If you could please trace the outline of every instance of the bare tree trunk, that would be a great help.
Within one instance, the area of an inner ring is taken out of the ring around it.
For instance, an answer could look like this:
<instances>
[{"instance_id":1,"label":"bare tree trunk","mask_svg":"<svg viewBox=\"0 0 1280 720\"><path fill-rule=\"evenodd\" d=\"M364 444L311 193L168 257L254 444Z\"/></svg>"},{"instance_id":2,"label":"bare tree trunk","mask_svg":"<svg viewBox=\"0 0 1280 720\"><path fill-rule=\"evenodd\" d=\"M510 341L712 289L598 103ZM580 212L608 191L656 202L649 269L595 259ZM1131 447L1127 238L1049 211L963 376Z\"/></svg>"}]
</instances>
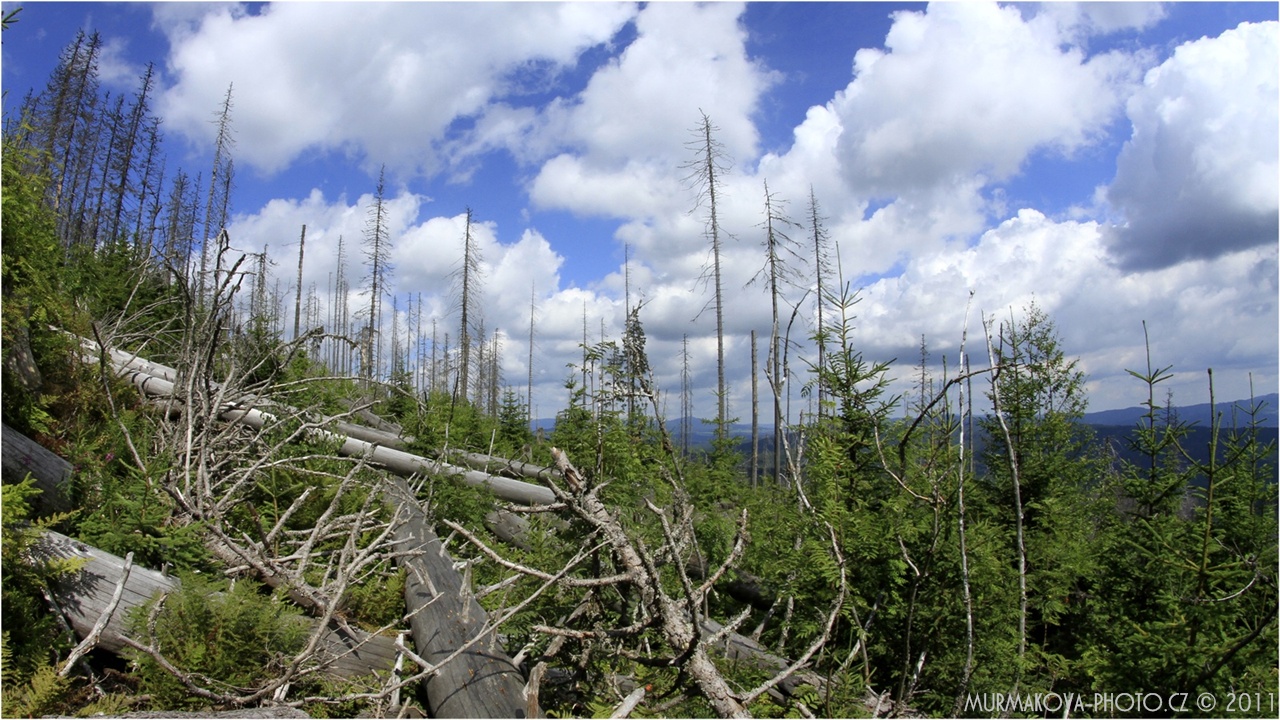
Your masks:
<instances>
[{"instance_id":1,"label":"bare tree trunk","mask_svg":"<svg viewBox=\"0 0 1280 720\"><path fill-rule=\"evenodd\" d=\"M680 603L666 594L658 580L656 568L652 558L645 558L623 531L621 526L595 494L586 492L585 481L563 452L553 448L552 454L573 496L568 495L553 485L562 501L571 502L575 512L599 531L616 555L640 594L641 602L658 612L661 632L672 648L686 648L684 669L697 685L719 717L750 717L749 711L736 699L735 694L708 656L694 624L690 622L689 609L698 606L696 602Z\"/></svg>"},{"instance_id":2,"label":"bare tree trunk","mask_svg":"<svg viewBox=\"0 0 1280 720\"><path fill-rule=\"evenodd\" d=\"M470 375L471 328L477 322L479 310L477 306L479 300L481 263L481 255L472 231L472 211L467 207L465 216L464 251L461 265L453 276L460 287L457 297L460 314L458 343L459 351L458 375L454 392L453 403L468 399ZM482 404L477 397L477 405Z\"/></svg>"},{"instance_id":3,"label":"bare tree trunk","mask_svg":"<svg viewBox=\"0 0 1280 720\"><path fill-rule=\"evenodd\" d=\"M305 247L306 225L303 223L299 243L298 262L297 283L295 301L295 307L293 331L293 338L296 339L300 336L300 321L302 298L302 290L304 251Z\"/></svg>"},{"instance_id":4,"label":"bare tree trunk","mask_svg":"<svg viewBox=\"0 0 1280 720\"><path fill-rule=\"evenodd\" d=\"M366 236L365 255L370 267L369 276L370 298L368 325L369 331L367 357L367 366L362 366L361 371L367 381L380 377L381 367L381 355L380 348L382 341L381 329L382 295L386 292L387 274L392 270L388 258L390 251L386 217L385 198L385 166L381 169L375 193L374 204L370 207Z\"/></svg>"},{"instance_id":5,"label":"bare tree trunk","mask_svg":"<svg viewBox=\"0 0 1280 720\"><path fill-rule=\"evenodd\" d=\"M829 238L824 228L816 195L811 184L809 212L814 250L814 272L817 290L816 305L816 322L818 333L818 367L826 368L826 346L824 312L826 297L825 283L829 261ZM819 418L824 413L825 395L825 385L819 381L816 389Z\"/></svg>"},{"instance_id":6,"label":"bare tree trunk","mask_svg":"<svg viewBox=\"0 0 1280 720\"><path fill-rule=\"evenodd\" d=\"M464 578L458 574L439 539L427 524L425 515L419 510L395 531L395 544L414 554L405 558L405 596L415 643L422 658L432 663L443 663L426 681L428 703L433 717L502 718L520 717L525 711L524 682L523 677L499 644L494 627ZM406 482L399 478L389 481L387 497L392 505L418 504Z\"/></svg>"},{"instance_id":7,"label":"bare tree trunk","mask_svg":"<svg viewBox=\"0 0 1280 720\"><path fill-rule=\"evenodd\" d=\"M29 474L33 478L35 487L42 491L34 500L43 511L50 513L62 512L74 509L75 505L67 496L73 467L63 459L4 423L2 428L3 446L0 458L3 463L3 472L5 483L18 483Z\"/></svg>"},{"instance_id":8,"label":"bare tree trunk","mask_svg":"<svg viewBox=\"0 0 1280 720\"><path fill-rule=\"evenodd\" d=\"M708 210L706 229L712 254L710 273L713 284L713 300L716 327L717 349L717 435L722 439L727 436L727 392L725 374L723 300L721 266L722 234L718 214L718 204L720 189L720 175L725 171L726 160L723 146L715 139L714 134L718 129L705 113L701 113L701 120L694 132L696 139L688 144L695 152L696 158L688 167L692 170L690 178L697 188L696 208L706 203Z\"/></svg>"},{"instance_id":9,"label":"bare tree trunk","mask_svg":"<svg viewBox=\"0 0 1280 720\"><path fill-rule=\"evenodd\" d=\"M228 154L233 141L231 134L232 85L229 84L218 120L218 132L211 172L208 197L205 207L205 220L203 228L204 239L202 243L199 281L197 296L203 304L205 295L211 284L217 286L216 276L211 282L207 275L211 258L210 251L209 242L217 236L225 221L225 213L217 214L217 193L219 180L226 171L224 156Z\"/></svg>"},{"instance_id":10,"label":"bare tree trunk","mask_svg":"<svg viewBox=\"0 0 1280 720\"><path fill-rule=\"evenodd\" d=\"M692 400L691 377L689 364L688 341L688 334L684 333L682 337L681 355L682 359L681 380L681 410L680 441L681 453L683 457L688 457L690 448L692 415Z\"/></svg>"},{"instance_id":11,"label":"bare tree trunk","mask_svg":"<svg viewBox=\"0 0 1280 720\"><path fill-rule=\"evenodd\" d=\"M534 372L533 367L534 357L536 301L536 281L531 281L530 302L528 348L527 368L528 372L526 398L526 422L531 423L534 418L534 414L532 393Z\"/></svg>"},{"instance_id":12,"label":"bare tree trunk","mask_svg":"<svg viewBox=\"0 0 1280 720\"><path fill-rule=\"evenodd\" d=\"M751 387L752 397L751 458L750 481L751 487L758 487L759 481L759 412L757 335L754 329L750 332L751 354Z\"/></svg>"},{"instance_id":13,"label":"bare tree trunk","mask_svg":"<svg viewBox=\"0 0 1280 720\"><path fill-rule=\"evenodd\" d=\"M1014 501L1016 540L1018 556L1019 604L1018 633L1018 665L1014 690L1016 692L1024 669L1027 644L1026 628L1028 607L1027 574L1027 556L1025 540L1024 515L1022 501L1017 449L1003 411L997 372L992 372L990 380L991 388L992 411L999 423L1008 452ZM997 356L993 351L989 324L984 319L984 324L988 353L994 363Z\"/></svg>"}]
</instances>

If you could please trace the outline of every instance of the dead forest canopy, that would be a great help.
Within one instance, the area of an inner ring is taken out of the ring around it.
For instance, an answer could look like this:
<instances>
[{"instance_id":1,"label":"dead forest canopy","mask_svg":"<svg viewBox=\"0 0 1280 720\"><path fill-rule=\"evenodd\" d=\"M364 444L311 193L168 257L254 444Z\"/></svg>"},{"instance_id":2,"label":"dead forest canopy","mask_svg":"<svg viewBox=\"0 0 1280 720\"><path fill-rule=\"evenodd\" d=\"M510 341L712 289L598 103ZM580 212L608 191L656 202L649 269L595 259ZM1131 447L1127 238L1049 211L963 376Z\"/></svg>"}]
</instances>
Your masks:
<instances>
[{"instance_id":1,"label":"dead forest canopy","mask_svg":"<svg viewBox=\"0 0 1280 720\"><path fill-rule=\"evenodd\" d=\"M470 308L470 257L460 259L453 341L425 343L423 328L381 327L386 229L376 200L363 243L346 251L363 259L371 307L321 306L299 289L290 308L264 280L267 258L225 232L233 194L232 92L218 112L220 136L209 166L196 174L166 165L148 71L132 96L105 94L96 83L98 37L83 35L67 48L45 91L27 96L3 127L3 423L70 462L73 472L57 499L6 473L3 503L3 714L10 715L290 706L316 716L442 711L441 661L404 641L400 673L340 678L328 672L310 618L394 639L427 611L409 605L412 552L397 538L415 506L452 560L461 595L484 609L478 627L502 648L534 710L550 716L820 716L1009 714L990 703L994 695L1203 694L1259 693L1249 713L1274 717L1277 681L1277 544L1275 446L1261 441L1248 413L1213 424L1207 454L1187 449L1188 429L1161 402L1169 369L1154 359L1130 372L1147 397L1147 415L1128 433L1126 460L1093 438L1084 424L1085 378L1042 310L968 329L958 365L942 377L864 358L855 327L856 294L824 274L820 213L814 200L808 228L822 299L805 385L819 411L743 452L721 403L710 448L689 447L687 423L666 424L645 354L641 309L632 310L623 337L588 346L565 380L572 399L547 437L531 434L527 396L499 376L501 348ZM68 658L78 639L50 603L53 589L77 573L74 563L38 562L31 550L51 530L180 580L181 589L129 611L124 649ZM705 116L689 150L714 257L717 250L715 195L720 150ZM777 308L791 248L767 192L762 280ZM388 464L345 445L355 427L377 432L421 463L400 482ZM762 371L762 400L779 419L782 343L777 310ZM522 465L531 498L512 500L459 469L480 457L480 476ZM917 378L905 397L888 392L892 374ZM150 361L151 370L122 366L121 353ZM1142 714L1084 707L1075 714Z\"/></svg>"}]
</instances>

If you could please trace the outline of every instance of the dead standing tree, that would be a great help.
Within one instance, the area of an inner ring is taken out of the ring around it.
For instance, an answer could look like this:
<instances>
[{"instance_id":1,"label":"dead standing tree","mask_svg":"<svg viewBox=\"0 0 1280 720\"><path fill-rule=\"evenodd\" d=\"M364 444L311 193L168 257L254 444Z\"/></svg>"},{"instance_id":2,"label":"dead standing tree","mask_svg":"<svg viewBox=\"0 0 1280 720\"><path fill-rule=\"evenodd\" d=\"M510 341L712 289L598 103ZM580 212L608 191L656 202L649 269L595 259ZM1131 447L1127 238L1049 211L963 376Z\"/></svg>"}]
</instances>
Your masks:
<instances>
[{"instance_id":1,"label":"dead standing tree","mask_svg":"<svg viewBox=\"0 0 1280 720\"><path fill-rule=\"evenodd\" d=\"M785 215L785 203L770 191L765 180L764 187L764 199L765 217L761 224L766 233L762 244L765 250L765 263L747 285L763 281L771 298L772 320L766 375L772 392L774 409L773 482L782 483L783 436L785 431L782 404L782 387L784 382L783 353L779 311L779 300L785 286L794 286L800 275L795 266L802 262L796 250L796 245L786 233L786 228L797 225ZM753 413L753 427L756 420Z\"/></svg>"},{"instance_id":2,"label":"dead standing tree","mask_svg":"<svg viewBox=\"0 0 1280 720\"><path fill-rule=\"evenodd\" d=\"M719 438L727 437L727 392L725 375L723 300L721 268L721 253L724 236L729 235L720 225L717 203L722 192L722 176L728 171L728 158L723 146L713 135L719 130L703 112L701 120L694 130L695 139L686 144L695 153L695 159L683 167L691 171L686 180L696 191L695 210L707 205L706 234L710 242L710 267L704 268L701 281L713 280L713 297L711 303L714 307L716 327L717 349L717 431Z\"/></svg>"},{"instance_id":3,"label":"dead standing tree","mask_svg":"<svg viewBox=\"0 0 1280 720\"><path fill-rule=\"evenodd\" d=\"M390 253L390 241L387 220L387 210L385 198L385 165L380 171L375 194L369 209L364 250L369 269L368 284L370 295L367 329L368 333L366 357L362 359L361 374L368 382L380 377L381 365L382 325L381 318L383 312L382 297L386 292L388 276L392 269L388 257Z\"/></svg>"},{"instance_id":4,"label":"dead standing tree","mask_svg":"<svg viewBox=\"0 0 1280 720\"><path fill-rule=\"evenodd\" d=\"M459 351L458 370L452 394L451 408L461 400L465 401L469 397L472 336L472 329L478 322L480 310L478 306L481 298L482 256L472 229L472 211L468 207L465 212L465 221L463 243L463 258L451 276L455 287L454 299L459 311ZM475 398L478 405L481 398Z\"/></svg>"}]
</instances>

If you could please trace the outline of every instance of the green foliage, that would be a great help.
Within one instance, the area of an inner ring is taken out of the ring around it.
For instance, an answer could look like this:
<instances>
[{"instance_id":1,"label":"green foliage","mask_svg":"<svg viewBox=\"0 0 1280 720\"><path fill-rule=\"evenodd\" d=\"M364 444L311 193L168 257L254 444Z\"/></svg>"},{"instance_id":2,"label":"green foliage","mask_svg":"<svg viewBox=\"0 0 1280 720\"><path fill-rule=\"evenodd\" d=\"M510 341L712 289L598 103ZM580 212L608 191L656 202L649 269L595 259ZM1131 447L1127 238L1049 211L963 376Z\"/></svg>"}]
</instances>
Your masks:
<instances>
[{"instance_id":1,"label":"green foliage","mask_svg":"<svg viewBox=\"0 0 1280 720\"><path fill-rule=\"evenodd\" d=\"M68 649L69 645L43 599L43 593L55 579L76 569L76 564L65 561L36 561L28 552L44 530L65 519L65 515L31 521L31 499L40 493L29 478L18 484L3 484L0 505L2 514L2 554L0 558L0 592L2 599L0 606L3 616L4 659L3 680L5 687L19 685L32 677L38 669L53 661L55 655Z\"/></svg>"},{"instance_id":2,"label":"green foliage","mask_svg":"<svg viewBox=\"0 0 1280 720\"><path fill-rule=\"evenodd\" d=\"M384 567L379 569L359 583L350 586L344 600L344 610L348 613L351 620L372 631L396 623L405 613L404 587L405 579L404 570L391 570Z\"/></svg>"},{"instance_id":3,"label":"green foliage","mask_svg":"<svg viewBox=\"0 0 1280 720\"><path fill-rule=\"evenodd\" d=\"M448 393L439 391L429 394L423 403L416 404L410 413L402 419L407 433L411 431L417 442L412 449L424 452L436 452L444 448L461 449L477 452L487 452L496 428L490 419L483 415L475 406L465 399L454 400Z\"/></svg>"},{"instance_id":4,"label":"green foliage","mask_svg":"<svg viewBox=\"0 0 1280 720\"><path fill-rule=\"evenodd\" d=\"M1078 629L1089 622L1088 611L1080 601L1090 593L1101 562L1099 525L1104 511L1099 491L1105 476L1105 464L1081 418L1087 406L1084 375L1077 367L1077 361L1066 356L1052 320L1033 303L1021 319L1001 325L991 361L995 368L988 396L999 411L978 420L988 442L981 456L989 472L976 487L994 515L1017 535L1006 558L1012 569L1025 561L1027 594L1025 654L1013 678L1034 688L1068 688L1082 691L1089 686L1077 663L1085 649Z\"/></svg>"},{"instance_id":5,"label":"green foliage","mask_svg":"<svg viewBox=\"0 0 1280 720\"><path fill-rule=\"evenodd\" d=\"M11 687L6 684L3 697L3 713L5 717L40 717L72 715L78 717L117 716L129 710L129 699L125 696L114 693L99 697L81 681L73 677L67 678L60 677L55 667L45 664L37 669L25 682Z\"/></svg>"},{"instance_id":6,"label":"green foliage","mask_svg":"<svg viewBox=\"0 0 1280 720\"><path fill-rule=\"evenodd\" d=\"M852 310L861 299L845 285L838 294L831 292L824 301L838 310L837 316L828 327L819 329L814 340L825 347L825 365L810 365L814 377L809 388L822 387L822 395L830 405L815 427L815 435L839 446L842 458L826 458L826 473L815 478L821 495L829 501L824 507L833 508L831 501L838 495L843 497L847 507L854 499L883 494L885 477L878 471L880 454L877 448L875 434L900 400L896 397L886 397L890 362L871 363L853 346L854 317ZM829 443L825 450L834 449Z\"/></svg>"},{"instance_id":7,"label":"green foliage","mask_svg":"<svg viewBox=\"0 0 1280 720\"><path fill-rule=\"evenodd\" d=\"M309 689L308 697L326 699L304 703L300 709L312 718L341 718L370 717L379 716L374 711L385 711L385 705L377 709L371 701L360 699L336 700L350 694L363 693L376 693L381 689L377 678L369 676L347 680L340 680L323 677L308 683Z\"/></svg>"},{"instance_id":8,"label":"green foliage","mask_svg":"<svg viewBox=\"0 0 1280 720\"><path fill-rule=\"evenodd\" d=\"M301 612L285 604L278 596L264 594L256 582L241 579L229 587L225 582L206 580L196 575L186 575L179 591L162 599L162 606L155 620L154 641L166 660L200 684L218 683L243 688L260 687L279 673L285 661L304 646L309 626ZM178 710L206 705L208 701L191 695L183 683L165 670L149 654L134 652L134 661L141 691L150 695L152 708ZM135 609L129 619L130 632L137 638L148 638L150 606Z\"/></svg>"},{"instance_id":9,"label":"green foliage","mask_svg":"<svg viewBox=\"0 0 1280 720\"><path fill-rule=\"evenodd\" d=\"M505 457L518 457L522 450L533 442L533 435L527 420L529 416L528 405L522 402L519 395L513 390L507 389L503 393L497 419L498 427L497 442L494 450Z\"/></svg>"},{"instance_id":10,"label":"green foliage","mask_svg":"<svg viewBox=\"0 0 1280 720\"><path fill-rule=\"evenodd\" d=\"M33 387L28 376L19 370L25 359L18 354L31 347L33 354L46 339L47 331L43 324L59 321L67 305L60 295L59 257L61 253L52 216L44 209L43 198L49 179L34 170L40 165L41 154L27 144L30 128L23 122L17 132L7 132L3 138L1 195L3 221L0 248L0 274L3 284L3 301L0 306L3 316L3 362L4 374L3 413L5 421L21 431L46 427L51 419L37 387ZM49 368L36 356L36 368Z\"/></svg>"},{"instance_id":11,"label":"green foliage","mask_svg":"<svg viewBox=\"0 0 1280 720\"><path fill-rule=\"evenodd\" d=\"M71 685L71 680L59 676L56 669L50 665L45 665L38 668L26 681L10 690L7 686L4 698L4 716L9 717L38 717L57 714L64 712Z\"/></svg>"},{"instance_id":12,"label":"green foliage","mask_svg":"<svg viewBox=\"0 0 1280 720\"><path fill-rule=\"evenodd\" d=\"M1106 550L1110 560L1101 576L1093 609L1098 625L1087 660L1097 683L1117 686L1141 680L1163 692L1271 692L1275 686L1277 537L1275 485L1269 479L1276 448L1258 441L1255 409L1243 425L1225 429L1214 419L1209 462L1193 461L1182 447L1186 427L1159 410L1154 401L1155 386L1170 377L1169 368L1149 369L1131 373L1148 387L1148 414L1134 431L1132 442L1147 457L1138 464L1125 463L1111 485L1117 500Z\"/></svg>"},{"instance_id":13,"label":"green foliage","mask_svg":"<svg viewBox=\"0 0 1280 720\"><path fill-rule=\"evenodd\" d=\"M121 469L120 475L101 474L85 494L96 511L84 515L78 526L78 535L84 541L120 557L132 551L138 564L149 567L169 566L179 570L213 570L212 560L203 543L201 526L196 523L177 523L173 521L173 503L143 471L127 467Z\"/></svg>"},{"instance_id":14,"label":"green foliage","mask_svg":"<svg viewBox=\"0 0 1280 720\"><path fill-rule=\"evenodd\" d=\"M964 427L947 394L932 406L923 370L916 418L894 419L902 400L888 393L891 362L871 362L857 347L853 312L859 297L846 286L820 299L827 313L814 338L823 350L807 390L821 399L818 417L792 435L802 452L787 485L746 486L738 443L721 423L709 453L676 458L650 407L649 366L638 307L628 315L621 340L586 347L568 385L570 400L552 434L636 542L659 548L663 530L647 502L670 513L689 507L699 556L712 568L727 556L745 508L751 542L731 579L751 578L776 605L752 611L742 626L779 654L794 657L820 634L842 574L830 538L844 559L850 592L827 645L810 665L828 681L824 692L803 688L797 699L819 716L862 716L865 691L885 692L915 712L951 716L965 692L1273 692L1277 678L1277 495L1271 476L1276 447L1259 442L1256 412L1214 423L1208 462L1187 453L1188 428L1156 403L1155 389L1171 375L1169 367L1130 372L1147 387L1147 413L1129 437L1143 461L1110 463L1079 421L1087 403L1084 374L1066 351L1048 315L1034 305L999 329L994 350L1001 412ZM67 565L32 565L26 552L39 530L61 521L86 542L154 568L167 563L184 572L184 589L165 600L155 638L165 656L204 687L260 685L306 637L300 612L251 583L201 581L219 571L201 542L204 525L179 518L164 486L176 464L151 437L159 423L131 389L81 360L79 344L50 325L90 336L92 322L117 344L177 366L183 330L208 318L144 239L52 211L63 156L83 152L49 119L29 115L6 126L3 151L3 419L74 463L76 516L29 521L32 484L5 485L3 500L3 686L6 714L67 714L84 705L82 682L59 680L52 669L67 645L40 593ZM329 379L307 343L283 344L258 297L247 321L213 345L217 373L236 364L266 397L319 414L340 413L357 396L417 438L418 452L461 449L548 462L527 427L528 408L509 390L491 417L466 399L439 392L420 397L403 368L394 368L390 386ZM219 520L231 534L258 541L293 509L274 541L312 528L340 491L334 512L347 516L375 506L378 521L389 517L374 495L381 477L370 468L339 488L352 466L327 441L311 439L276 452ZM573 669L571 688L543 688L547 715L608 715L618 699L610 677L623 674L651 686L645 714L708 716L710 708L674 667L652 667L609 646L570 640L559 658ZM523 547L503 551L519 563L555 569L599 539L580 521L535 515ZM381 562L348 589L342 611L369 629L395 623L403 613L403 572ZM509 648L531 644L533 658L549 644L532 626L561 623L588 597L584 590L550 590L501 628ZM428 512L482 533L493 496L448 477L435 477L421 491ZM592 589L584 628L622 627L638 620L633 588ZM145 655L137 655L139 686L159 708L203 707L182 684ZM506 608L541 585L526 578L482 599L489 609ZM268 432L227 466L235 470L302 422L297 418ZM722 620L745 609L729 592L715 592L701 610ZM615 573L617 559L600 550L572 572L581 577ZM470 568L476 587L505 580L511 571L482 560ZM671 651L650 628L625 641L656 658ZM759 716L795 716L800 708L765 696L750 707ZM738 688L763 680L763 670L720 664ZM657 571L673 598L683 596L672 558L663 558ZM308 705L313 715L348 716L365 709L357 703ZM182 192L170 233L202 210ZM145 610L132 619L135 637L147 637ZM1018 591L1020 561L1026 561L1026 610ZM335 694L346 688L316 682L309 692ZM974 423L981 430L981 463L974 463ZM344 539L327 538L313 550L334 551ZM184 256L178 246L164 249L169 261ZM28 347L34 374L19 363Z\"/></svg>"},{"instance_id":15,"label":"green foliage","mask_svg":"<svg viewBox=\"0 0 1280 720\"><path fill-rule=\"evenodd\" d=\"M121 425L109 422L92 430L78 428L69 446L76 468L74 480L77 498L82 506L94 509L77 516L76 535L85 542L119 556L132 552L138 565L157 568L167 565L178 570L212 571L214 567L208 552L204 547L199 524L173 522L174 502L163 490L163 476L169 464L160 458L146 457L147 445L140 446L146 466L138 467L131 456L120 427L127 427L134 437L147 437L152 430L147 419L130 410L118 415Z\"/></svg>"}]
</instances>

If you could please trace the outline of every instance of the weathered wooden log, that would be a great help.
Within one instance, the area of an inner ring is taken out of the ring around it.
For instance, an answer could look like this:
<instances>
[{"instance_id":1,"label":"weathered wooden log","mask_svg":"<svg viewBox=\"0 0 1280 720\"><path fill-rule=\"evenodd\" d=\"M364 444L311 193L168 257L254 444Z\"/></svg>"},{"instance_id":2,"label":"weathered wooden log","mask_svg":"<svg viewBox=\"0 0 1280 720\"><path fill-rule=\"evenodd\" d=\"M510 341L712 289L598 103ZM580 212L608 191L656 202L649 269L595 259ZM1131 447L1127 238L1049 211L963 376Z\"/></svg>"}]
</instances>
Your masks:
<instances>
[{"instance_id":1,"label":"weathered wooden log","mask_svg":"<svg viewBox=\"0 0 1280 720\"><path fill-rule=\"evenodd\" d=\"M138 371L176 383L178 376L178 371L174 368L146 360L134 354L112 348L108 350L108 356L113 365L120 368ZM95 342L81 338L82 346L91 353L96 355L99 349Z\"/></svg>"},{"instance_id":2,"label":"weathered wooden log","mask_svg":"<svg viewBox=\"0 0 1280 720\"><path fill-rule=\"evenodd\" d=\"M733 577L722 577L715 585L716 589L743 603L748 604L759 610L768 611L775 602L776 597L761 578L745 571L735 569L732 573ZM686 561L686 569L692 579L704 580L708 571L704 559L701 555L695 554Z\"/></svg>"},{"instance_id":3,"label":"weathered wooden log","mask_svg":"<svg viewBox=\"0 0 1280 720\"><path fill-rule=\"evenodd\" d=\"M468 485L488 487L497 497L514 502L532 505L553 503L555 499L551 489L520 481L463 468L437 460L432 460L404 451L378 445L328 431L318 429L313 431L315 436L341 443L337 453L345 456L366 458L369 462L383 467L398 475L404 476L437 474L456 477ZM221 414L223 420L242 422L258 430L276 419L273 415L251 408L230 408Z\"/></svg>"},{"instance_id":4,"label":"weathered wooden log","mask_svg":"<svg viewBox=\"0 0 1280 720\"><path fill-rule=\"evenodd\" d=\"M300 709L285 706L279 707L267 707L220 711L141 711L131 712L120 715L95 715L94 718L119 718L155 720L174 719L187 719L248 720L295 719L308 718L312 717Z\"/></svg>"},{"instance_id":5,"label":"weathered wooden log","mask_svg":"<svg viewBox=\"0 0 1280 720\"><path fill-rule=\"evenodd\" d=\"M13 335L5 338L7 352L4 356L4 368L20 388L28 393L34 394L39 392L43 386L43 377L35 360L31 347L29 329L25 323L16 323ZM12 391L16 388L7 388Z\"/></svg>"},{"instance_id":6,"label":"weathered wooden log","mask_svg":"<svg viewBox=\"0 0 1280 720\"><path fill-rule=\"evenodd\" d=\"M789 661L772 653L755 641L733 631L713 647L731 661L747 663L759 669L775 673L783 670L790 665ZM821 691L825 686L825 679L816 673L805 671L797 671L779 683L778 689L789 695L794 695L801 685L809 685ZM712 619L706 618L701 621L701 630L708 635L715 635L723 630L723 625Z\"/></svg>"},{"instance_id":7,"label":"weathered wooden log","mask_svg":"<svg viewBox=\"0 0 1280 720\"><path fill-rule=\"evenodd\" d=\"M433 717L506 718L525 717L524 678L500 646L495 629L489 626L487 614L456 571L440 540L431 529L408 484L402 478L388 478L384 492L388 503L417 510L395 530L394 540L403 550L420 551L399 559L406 571L405 596L413 636L419 655L425 660L434 664L456 655L427 680L426 687L429 708Z\"/></svg>"},{"instance_id":8,"label":"weathered wooden log","mask_svg":"<svg viewBox=\"0 0 1280 720\"><path fill-rule=\"evenodd\" d=\"M365 422L370 427L384 433L395 436L400 436L403 432L402 427L395 423L386 420L371 412L366 407L355 410L355 415ZM341 398L337 401L349 410L355 407L355 403L345 398Z\"/></svg>"},{"instance_id":9,"label":"weathered wooden log","mask_svg":"<svg viewBox=\"0 0 1280 720\"><path fill-rule=\"evenodd\" d=\"M555 497L548 488L497 475L486 471L470 470L438 460L431 460L404 450L412 440L388 429L371 428L352 423L340 422L335 424L338 432L320 431L323 437L338 441L356 440L358 444L343 444L343 454L368 457L372 462L386 466L399 474L409 475L413 473L454 475L471 485L488 485L500 499L523 504L551 504ZM116 370L146 394L168 398L173 395L177 371L170 367L148 361L130 353L112 349L108 356ZM536 479L557 473L554 469L472 453L464 453L464 458L470 462L499 467L511 474ZM239 402L228 406L227 413L245 413L234 417L257 429L274 418L270 413ZM98 353L97 345L88 340L80 339L88 352ZM396 428L366 411L366 415L387 428Z\"/></svg>"},{"instance_id":10,"label":"weathered wooden log","mask_svg":"<svg viewBox=\"0 0 1280 720\"><path fill-rule=\"evenodd\" d=\"M44 513L66 512L74 508L69 496L72 467L67 461L3 423L0 456L3 467L3 478L6 483L20 483L28 474L33 478L35 487L41 490L41 494L33 502Z\"/></svg>"},{"instance_id":11,"label":"weathered wooden log","mask_svg":"<svg viewBox=\"0 0 1280 720\"><path fill-rule=\"evenodd\" d=\"M458 458L461 463L481 471L513 477L522 477L540 480L548 478L562 479L562 475L558 469L490 455L459 450L453 450L448 453L450 458Z\"/></svg>"},{"instance_id":12,"label":"weathered wooden log","mask_svg":"<svg viewBox=\"0 0 1280 720\"><path fill-rule=\"evenodd\" d=\"M378 445L327 430L317 429L312 431L313 437L340 443L339 454L354 457L362 457L397 474L405 476L416 474L443 474L457 477L467 484L488 486L498 497L514 502L533 505L554 503L554 496L549 488L459 467L440 461L433 461L411 453ZM255 429L261 429L277 419L274 415L255 408L229 404L218 417L226 421L243 423ZM171 381L136 370L123 369L123 376L147 395L167 397L172 396L175 388Z\"/></svg>"},{"instance_id":13,"label":"weathered wooden log","mask_svg":"<svg viewBox=\"0 0 1280 720\"><path fill-rule=\"evenodd\" d=\"M124 573L124 559L56 532L46 531L29 551L35 561L80 560L84 565L76 572L58 579L51 589L52 595L73 628L80 637L86 637L107 607ZM392 671L398 653L394 639L354 630L354 636L332 624L320 641L320 658L334 677L349 678ZM118 655L126 646L121 639L126 633L126 616L134 608L143 607L159 593L173 593L181 587L178 579L135 564L130 571L118 606L100 636L98 646Z\"/></svg>"},{"instance_id":14,"label":"weathered wooden log","mask_svg":"<svg viewBox=\"0 0 1280 720\"><path fill-rule=\"evenodd\" d=\"M333 425L338 432L363 441L399 450L407 450L414 438L406 437L363 425L339 421Z\"/></svg>"},{"instance_id":15,"label":"weathered wooden log","mask_svg":"<svg viewBox=\"0 0 1280 720\"><path fill-rule=\"evenodd\" d=\"M347 422L336 422L337 436L343 435L380 447L404 451L413 440L387 431ZM523 535L528 531L528 523L522 518L504 510L496 510L486 515L486 523L494 533L504 541L524 547ZM111 361L118 370L140 372L170 383L175 381L178 372L172 368L144 360L134 355L113 349L110 353ZM152 388L163 388L163 384L154 384ZM155 397L170 397L166 394ZM373 419L378 417L368 413Z\"/></svg>"}]
</instances>

